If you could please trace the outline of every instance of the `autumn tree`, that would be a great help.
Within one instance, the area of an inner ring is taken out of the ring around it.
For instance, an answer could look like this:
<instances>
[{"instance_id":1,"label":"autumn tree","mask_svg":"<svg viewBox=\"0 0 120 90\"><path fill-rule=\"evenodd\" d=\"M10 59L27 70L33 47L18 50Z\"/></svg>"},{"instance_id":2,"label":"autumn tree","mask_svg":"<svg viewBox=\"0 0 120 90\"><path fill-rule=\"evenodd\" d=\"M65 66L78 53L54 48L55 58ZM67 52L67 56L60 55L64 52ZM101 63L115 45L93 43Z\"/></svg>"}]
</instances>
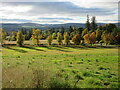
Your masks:
<instances>
[{"instance_id":1,"label":"autumn tree","mask_svg":"<svg viewBox=\"0 0 120 90\"><path fill-rule=\"evenodd\" d=\"M48 45L51 45L53 38L52 40L52 35L50 35L47 37L47 41Z\"/></svg>"},{"instance_id":2,"label":"autumn tree","mask_svg":"<svg viewBox=\"0 0 120 90\"><path fill-rule=\"evenodd\" d=\"M89 33L85 35L84 34L84 39L85 43L90 44L91 44L91 45L95 43L96 39L96 37L95 32L91 32L93 33Z\"/></svg>"},{"instance_id":3,"label":"autumn tree","mask_svg":"<svg viewBox=\"0 0 120 90\"><path fill-rule=\"evenodd\" d=\"M90 34L85 34L83 38L84 38L84 42L88 44L90 43L90 38L89 40Z\"/></svg>"},{"instance_id":4,"label":"autumn tree","mask_svg":"<svg viewBox=\"0 0 120 90\"><path fill-rule=\"evenodd\" d=\"M64 35L64 41L65 45L68 45L70 42L70 38L68 32L65 32Z\"/></svg>"},{"instance_id":5,"label":"autumn tree","mask_svg":"<svg viewBox=\"0 0 120 90\"><path fill-rule=\"evenodd\" d=\"M4 45L5 43L6 36L6 32L1 28L0 30L0 34L1 36L0 37L1 45Z\"/></svg>"},{"instance_id":6,"label":"autumn tree","mask_svg":"<svg viewBox=\"0 0 120 90\"><path fill-rule=\"evenodd\" d=\"M94 44L96 41L96 36L95 32L92 32L90 35L90 44Z\"/></svg>"},{"instance_id":7,"label":"autumn tree","mask_svg":"<svg viewBox=\"0 0 120 90\"><path fill-rule=\"evenodd\" d=\"M74 35L74 37L72 39L72 43L73 41L75 45L79 45L81 41L81 38L79 34L78 34Z\"/></svg>"},{"instance_id":8,"label":"autumn tree","mask_svg":"<svg viewBox=\"0 0 120 90\"><path fill-rule=\"evenodd\" d=\"M41 30L37 29L33 29L32 38L34 46L35 45L39 45L39 41L42 37L42 33Z\"/></svg>"},{"instance_id":9,"label":"autumn tree","mask_svg":"<svg viewBox=\"0 0 120 90\"><path fill-rule=\"evenodd\" d=\"M111 44L113 44L115 39L115 37L110 33L104 33L102 36L102 38L104 42L106 45Z\"/></svg>"},{"instance_id":10,"label":"autumn tree","mask_svg":"<svg viewBox=\"0 0 120 90\"><path fill-rule=\"evenodd\" d=\"M22 46L25 39L25 37L20 30L19 32L18 30L16 38L17 45Z\"/></svg>"},{"instance_id":11,"label":"autumn tree","mask_svg":"<svg viewBox=\"0 0 120 90\"><path fill-rule=\"evenodd\" d=\"M62 43L62 36L60 32L58 32L57 35L57 40L60 46Z\"/></svg>"},{"instance_id":12,"label":"autumn tree","mask_svg":"<svg viewBox=\"0 0 120 90\"><path fill-rule=\"evenodd\" d=\"M81 36L84 37L84 35L88 33L88 29L86 27L82 32Z\"/></svg>"}]
</instances>

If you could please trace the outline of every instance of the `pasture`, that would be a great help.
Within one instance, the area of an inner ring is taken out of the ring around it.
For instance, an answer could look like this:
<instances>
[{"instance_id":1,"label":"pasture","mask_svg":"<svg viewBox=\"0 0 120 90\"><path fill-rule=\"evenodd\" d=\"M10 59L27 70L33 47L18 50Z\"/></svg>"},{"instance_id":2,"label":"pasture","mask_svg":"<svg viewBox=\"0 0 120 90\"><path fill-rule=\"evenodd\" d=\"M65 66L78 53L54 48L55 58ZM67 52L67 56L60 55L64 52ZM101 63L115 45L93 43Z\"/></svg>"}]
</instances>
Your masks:
<instances>
[{"instance_id":1,"label":"pasture","mask_svg":"<svg viewBox=\"0 0 120 90\"><path fill-rule=\"evenodd\" d=\"M3 83L3 88L57 88L107 88L118 88L118 48L108 48L100 47L96 48L84 47L74 47L54 46L37 47L29 46L20 47L14 46L6 46L2 48L3 67L2 65Z\"/></svg>"}]
</instances>

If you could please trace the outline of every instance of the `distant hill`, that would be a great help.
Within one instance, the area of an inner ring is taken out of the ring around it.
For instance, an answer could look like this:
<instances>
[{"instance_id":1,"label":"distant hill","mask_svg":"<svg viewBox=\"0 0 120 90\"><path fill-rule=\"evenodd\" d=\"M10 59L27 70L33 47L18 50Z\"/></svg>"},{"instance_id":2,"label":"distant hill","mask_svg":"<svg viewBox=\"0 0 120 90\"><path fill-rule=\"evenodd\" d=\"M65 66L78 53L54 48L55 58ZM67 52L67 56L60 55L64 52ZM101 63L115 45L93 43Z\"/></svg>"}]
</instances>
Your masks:
<instances>
[{"instance_id":1,"label":"distant hill","mask_svg":"<svg viewBox=\"0 0 120 90\"><path fill-rule=\"evenodd\" d=\"M44 24L30 23L18 23L20 24L16 23L2 23L2 28L6 30L5 31L9 32L13 31L17 31L21 29L22 28L30 29L31 28L37 28L43 30L45 30L53 28L60 29L61 27L65 27L63 28L67 29L71 26L82 27L84 28L84 25L85 27L84 23L72 23L58 24ZM105 23L98 23L98 25L103 25L107 23ZM117 23L116 24L117 26Z\"/></svg>"}]
</instances>

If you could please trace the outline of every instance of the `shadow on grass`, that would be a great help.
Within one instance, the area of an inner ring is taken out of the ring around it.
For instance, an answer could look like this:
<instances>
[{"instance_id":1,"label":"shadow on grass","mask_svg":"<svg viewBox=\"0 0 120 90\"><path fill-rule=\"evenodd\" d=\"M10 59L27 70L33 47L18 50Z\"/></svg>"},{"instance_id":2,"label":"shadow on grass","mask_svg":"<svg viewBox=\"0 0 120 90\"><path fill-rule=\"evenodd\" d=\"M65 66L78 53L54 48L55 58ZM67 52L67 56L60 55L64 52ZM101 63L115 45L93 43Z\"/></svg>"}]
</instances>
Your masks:
<instances>
[{"instance_id":1,"label":"shadow on grass","mask_svg":"<svg viewBox=\"0 0 120 90\"><path fill-rule=\"evenodd\" d=\"M56 50L64 52L71 52L73 51L63 50L65 48L59 47L55 47L54 49L52 45L52 47L46 46L45 48L52 50Z\"/></svg>"},{"instance_id":2,"label":"shadow on grass","mask_svg":"<svg viewBox=\"0 0 120 90\"><path fill-rule=\"evenodd\" d=\"M31 50L41 51L45 51L45 50L34 48L36 47L26 46L22 46L22 48L33 49Z\"/></svg>"},{"instance_id":3,"label":"shadow on grass","mask_svg":"<svg viewBox=\"0 0 120 90\"><path fill-rule=\"evenodd\" d=\"M27 51L21 49L17 49L6 46L3 47L11 50L12 50L23 53L27 53Z\"/></svg>"}]
</instances>

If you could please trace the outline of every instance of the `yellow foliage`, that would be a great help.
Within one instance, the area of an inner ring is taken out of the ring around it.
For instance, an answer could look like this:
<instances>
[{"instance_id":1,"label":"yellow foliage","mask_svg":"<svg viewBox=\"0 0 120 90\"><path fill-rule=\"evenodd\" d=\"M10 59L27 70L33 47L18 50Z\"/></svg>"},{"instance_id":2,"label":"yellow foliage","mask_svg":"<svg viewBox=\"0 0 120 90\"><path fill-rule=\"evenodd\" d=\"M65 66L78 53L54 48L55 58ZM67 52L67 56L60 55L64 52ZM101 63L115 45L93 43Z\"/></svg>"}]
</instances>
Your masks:
<instances>
[{"instance_id":1,"label":"yellow foliage","mask_svg":"<svg viewBox=\"0 0 120 90\"><path fill-rule=\"evenodd\" d=\"M6 36L6 32L1 28L0 30L0 34L1 36L0 37L1 45L4 45L5 43Z\"/></svg>"},{"instance_id":2,"label":"yellow foliage","mask_svg":"<svg viewBox=\"0 0 120 90\"><path fill-rule=\"evenodd\" d=\"M18 31L16 38L17 40L17 44L20 46L22 46L25 39L25 35L23 35L21 31Z\"/></svg>"},{"instance_id":3,"label":"yellow foliage","mask_svg":"<svg viewBox=\"0 0 120 90\"><path fill-rule=\"evenodd\" d=\"M103 38L104 44L105 42L107 46L107 44L112 44L114 42L115 38L111 33L106 33L102 35L102 40Z\"/></svg>"},{"instance_id":4,"label":"yellow foliage","mask_svg":"<svg viewBox=\"0 0 120 90\"><path fill-rule=\"evenodd\" d=\"M64 35L64 41L65 45L68 45L70 42L70 38L68 32L65 32Z\"/></svg>"},{"instance_id":5,"label":"yellow foliage","mask_svg":"<svg viewBox=\"0 0 120 90\"><path fill-rule=\"evenodd\" d=\"M62 35L59 31L57 34L57 40L60 46L62 43Z\"/></svg>"},{"instance_id":6,"label":"yellow foliage","mask_svg":"<svg viewBox=\"0 0 120 90\"><path fill-rule=\"evenodd\" d=\"M72 38L72 42L74 42L74 44L79 45L81 41L81 38L79 34L77 34Z\"/></svg>"},{"instance_id":7,"label":"yellow foliage","mask_svg":"<svg viewBox=\"0 0 120 90\"><path fill-rule=\"evenodd\" d=\"M50 34L47 38L48 45L51 45L52 41L52 36Z\"/></svg>"},{"instance_id":8,"label":"yellow foliage","mask_svg":"<svg viewBox=\"0 0 120 90\"><path fill-rule=\"evenodd\" d=\"M33 29L32 39L33 41L34 46L35 45L39 45L39 41L42 37L42 35L41 30L37 29Z\"/></svg>"},{"instance_id":9,"label":"yellow foliage","mask_svg":"<svg viewBox=\"0 0 120 90\"><path fill-rule=\"evenodd\" d=\"M84 35L83 39L84 38L85 43L90 44L94 44L96 40L96 36L94 31L93 33L89 33L85 35Z\"/></svg>"}]
</instances>

